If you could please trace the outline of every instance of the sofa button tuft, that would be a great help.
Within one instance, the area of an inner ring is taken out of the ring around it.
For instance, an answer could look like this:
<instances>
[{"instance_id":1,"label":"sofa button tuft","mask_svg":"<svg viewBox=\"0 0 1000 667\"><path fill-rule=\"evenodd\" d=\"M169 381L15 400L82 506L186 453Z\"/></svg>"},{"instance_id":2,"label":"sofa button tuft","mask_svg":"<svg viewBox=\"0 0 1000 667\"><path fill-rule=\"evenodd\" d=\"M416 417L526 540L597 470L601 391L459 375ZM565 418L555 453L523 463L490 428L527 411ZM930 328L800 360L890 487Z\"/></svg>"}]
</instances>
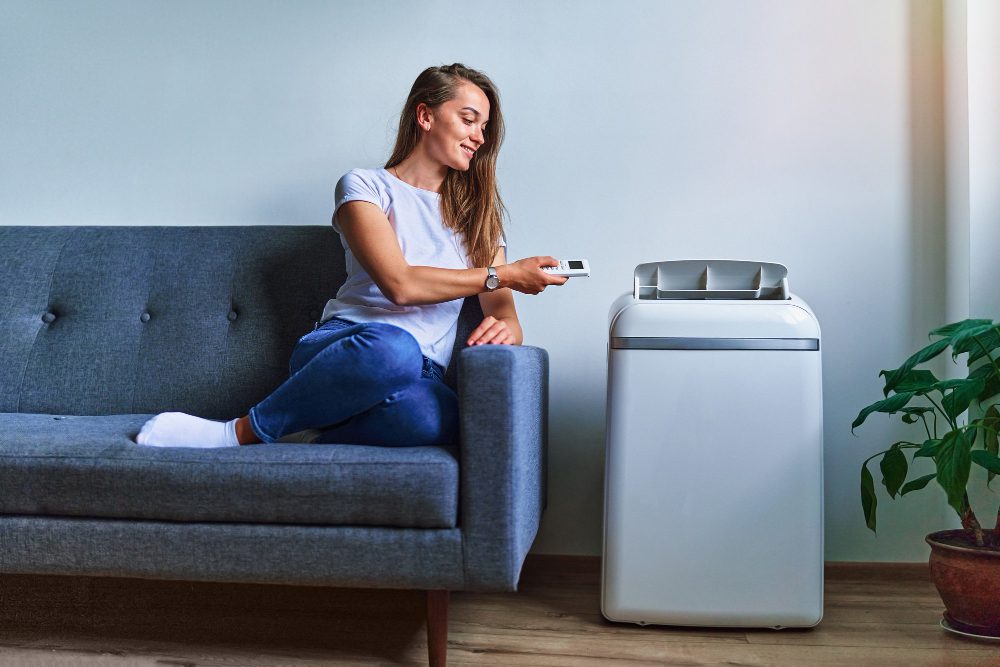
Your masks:
<instances>
[{"instance_id":1,"label":"sofa button tuft","mask_svg":"<svg viewBox=\"0 0 1000 667\"><path fill-rule=\"evenodd\" d=\"M236 320L237 318L237 314L235 310L231 310L227 315L227 319L232 322Z\"/></svg>"},{"instance_id":2,"label":"sofa button tuft","mask_svg":"<svg viewBox=\"0 0 1000 667\"><path fill-rule=\"evenodd\" d=\"M140 320L144 323L148 322L150 319L150 314L147 312L143 312L140 316Z\"/></svg>"},{"instance_id":3,"label":"sofa button tuft","mask_svg":"<svg viewBox=\"0 0 1000 667\"><path fill-rule=\"evenodd\" d=\"M43 322L48 323L52 323L56 319L56 315L50 312L46 312L41 318Z\"/></svg>"}]
</instances>

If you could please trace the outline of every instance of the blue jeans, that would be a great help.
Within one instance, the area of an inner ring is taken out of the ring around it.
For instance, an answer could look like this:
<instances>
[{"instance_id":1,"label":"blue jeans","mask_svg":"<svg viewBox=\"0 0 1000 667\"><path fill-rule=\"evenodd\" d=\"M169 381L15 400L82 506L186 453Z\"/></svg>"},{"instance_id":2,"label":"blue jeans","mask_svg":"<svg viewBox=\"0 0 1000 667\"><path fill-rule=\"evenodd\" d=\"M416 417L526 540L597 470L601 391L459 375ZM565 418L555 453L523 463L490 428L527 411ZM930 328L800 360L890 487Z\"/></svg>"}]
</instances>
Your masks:
<instances>
[{"instance_id":1,"label":"blue jeans","mask_svg":"<svg viewBox=\"0 0 1000 667\"><path fill-rule=\"evenodd\" d=\"M458 397L443 381L444 368L423 355L415 338L402 328L384 323L355 323L335 317L299 339L291 355L290 377L273 392L249 411L250 423L257 436L265 443L271 443L288 434L307 429L317 429L323 432L312 442L410 446L451 444L457 440L458 422Z\"/></svg>"}]
</instances>

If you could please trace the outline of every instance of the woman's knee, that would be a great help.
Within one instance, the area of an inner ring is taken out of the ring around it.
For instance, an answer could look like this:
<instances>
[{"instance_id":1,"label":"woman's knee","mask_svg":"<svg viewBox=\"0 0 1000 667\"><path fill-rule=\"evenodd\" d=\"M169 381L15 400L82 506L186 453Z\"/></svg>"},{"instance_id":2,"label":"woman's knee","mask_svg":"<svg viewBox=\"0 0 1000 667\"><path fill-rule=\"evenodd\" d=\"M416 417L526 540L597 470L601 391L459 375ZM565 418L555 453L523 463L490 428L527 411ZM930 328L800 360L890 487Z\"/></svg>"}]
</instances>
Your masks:
<instances>
[{"instance_id":1,"label":"woman's knee","mask_svg":"<svg viewBox=\"0 0 1000 667\"><path fill-rule=\"evenodd\" d=\"M392 412L398 429L406 436L407 442L416 445L443 445L452 444L457 441L458 431L458 399L454 391L438 381L423 379L389 396L385 402L385 409Z\"/></svg>"},{"instance_id":2,"label":"woman's knee","mask_svg":"<svg viewBox=\"0 0 1000 667\"><path fill-rule=\"evenodd\" d=\"M356 331L359 325L351 327L341 327L333 329L322 328L308 333L301 337L293 348L289 363L289 374L293 375L312 360L325 349L337 343Z\"/></svg>"},{"instance_id":3,"label":"woman's knee","mask_svg":"<svg viewBox=\"0 0 1000 667\"><path fill-rule=\"evenodd\" d=\"M411 381L420 377L423 365L423 358L419 344L412 334L397 326L383 323L371 323L357 334L357 342L360 347L369 349L378 355L381 372L396 375L400 381Z\"/></svg>"},{"instance_id":4,"label":"woman's knee","mask_svg":"<svg viewBox=\"0 0 1000 667\"><path fill-rule=\"evenodd\" d=\"M289 366L290 374L294 374L317 356L328 360L323 362L338 365L345 363L343 353L353 350L361 355L353 363L359 364L358 368L369 368L390 386L403 386L420 377L423 363L421 350L415 338L410 333L399 327L383 323L374 322L359 325L338 331L333 335L319 335L309 334L301 339L293 350Z\"/></svg>"}]
</instances>

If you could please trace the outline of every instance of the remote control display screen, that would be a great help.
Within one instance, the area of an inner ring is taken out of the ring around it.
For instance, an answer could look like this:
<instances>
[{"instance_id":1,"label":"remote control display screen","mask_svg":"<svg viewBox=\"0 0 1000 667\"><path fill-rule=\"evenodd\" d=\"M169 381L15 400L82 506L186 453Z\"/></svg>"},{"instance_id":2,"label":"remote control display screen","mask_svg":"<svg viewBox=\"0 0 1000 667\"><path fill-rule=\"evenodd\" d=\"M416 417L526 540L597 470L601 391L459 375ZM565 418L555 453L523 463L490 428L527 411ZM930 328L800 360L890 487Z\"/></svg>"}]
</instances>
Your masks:
<instances>
[{"instance_id":1,"label":"remote control display screen","mask_svg":"<svg viewBox=\"0 0 1000 667\"><path fill-rule=\"evenodd\" d=\"M584 268L583 263L582 261L578 261L572 260L570 261L569 262L569 268L572 269L582 269Z\"/></svg>"}]
</instances>

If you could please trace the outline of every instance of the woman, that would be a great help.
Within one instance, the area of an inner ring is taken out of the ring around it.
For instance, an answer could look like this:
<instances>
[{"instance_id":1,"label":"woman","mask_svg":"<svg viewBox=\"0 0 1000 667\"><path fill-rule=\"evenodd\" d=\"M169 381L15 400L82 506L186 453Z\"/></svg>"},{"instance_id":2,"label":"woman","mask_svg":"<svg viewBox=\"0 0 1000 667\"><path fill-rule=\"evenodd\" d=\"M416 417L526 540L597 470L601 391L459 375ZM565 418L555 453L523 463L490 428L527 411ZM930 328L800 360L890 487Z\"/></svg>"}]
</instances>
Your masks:
<instances>
[{"instance_id":1,"label":"woman","mask_svg":"<svg viewBox=\"0 0 1000 667\"><path fill-rule=\"evenodd\" d=\"M138 444L156 446L222 447L274 442L288 434L314 428L322 431L312 442L392 445L449 444L457 439L457 394L442 381L454 344L462 298L478 294L485 317L467 339L466 345L521 344L522 337L511 290L534 294L568 279L549 275L539 267L559 264L553 257L533 257L506 264L502 224L503 207L495 181L495 164L504 133L496 87L484 74L457 64L425 69L414 82L403 111L393 153L383 170L354 169L336 183L333 223L346 248L347 281L327 304L318 327L299 340L291 355L289 379L242 417L221 423L181 413L163 413L146 422L137 438Z\"/></svg>"}]
</instances>

